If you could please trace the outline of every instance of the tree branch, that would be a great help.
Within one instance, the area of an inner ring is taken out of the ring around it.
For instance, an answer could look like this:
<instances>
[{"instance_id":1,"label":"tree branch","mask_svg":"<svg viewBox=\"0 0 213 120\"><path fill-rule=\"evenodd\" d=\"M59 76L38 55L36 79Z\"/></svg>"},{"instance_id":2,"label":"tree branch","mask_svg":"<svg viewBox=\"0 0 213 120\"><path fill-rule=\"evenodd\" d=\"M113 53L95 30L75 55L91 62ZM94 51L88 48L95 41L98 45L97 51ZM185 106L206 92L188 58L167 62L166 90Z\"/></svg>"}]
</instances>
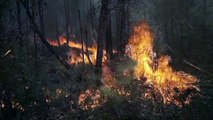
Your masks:
<instances>
[{"instance_id":1,"label":"tree branch","mask_svg":"<svg viewBox=\"0 0 213 120\"><path fill-rule=\"evenodd\" d=\"M44 33L41 33L36 23L33 18L32 14L30 13L29 6L27 6L26 2L24 0L20 0L20 1L23 6L30 21L31 26L32 24L33 29L38 35L40 38L42 42L47 48L50 52L50 53L54 55L55 57L65 68L69 69L72 67L65 61L64 61L62 57L56 54L56 53L52 48L52 47L47 41L43 34Z\"/></svg>"}]
</instances>

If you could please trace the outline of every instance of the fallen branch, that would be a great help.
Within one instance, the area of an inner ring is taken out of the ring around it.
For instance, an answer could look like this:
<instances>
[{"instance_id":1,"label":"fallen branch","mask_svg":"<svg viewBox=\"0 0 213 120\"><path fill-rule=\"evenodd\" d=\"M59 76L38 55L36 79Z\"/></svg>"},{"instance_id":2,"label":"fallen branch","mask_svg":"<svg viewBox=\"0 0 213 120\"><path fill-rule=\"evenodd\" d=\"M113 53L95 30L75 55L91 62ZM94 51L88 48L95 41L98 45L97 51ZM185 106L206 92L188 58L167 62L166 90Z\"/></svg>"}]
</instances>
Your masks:
<instances>
[{"instance_id":1,"label":"fallen branch","mask_svg":"<svg viewBox=\"0 0 213 120\"><path fill-rule=\"evenodd\" d=\"M88 59L90 64L93 71L95 71L94 65L93 64L89 56L89 52L87 48L86 47L86 51L85 54L87 58Z\"/></svg>"},{"instance_id":2,"label":"fallen branch","mask_svg":"<svg viewBox=\"0 0 213 120\"><path fill-rule=\"evenodd\" d=\"M208 75L213 76L213 74L211 73L206 70L200 68L189 62L185 60L183 60L184 63L189 65L194 68L200 71L208 74Z\"/></svg>"},{"instance_id":3,"label":"fallen branch","mask_svg":"<svg viewBox=\"0 0 213 120\"><path fill-rule=\"evenodd\" d=\"M188 61L183 58L180 59L186 64L194 68L199 71L207 74L211 76L213 76L213 73L208 72L208 71L201 68L195 65ZM178 57L175 51L167 44L166 45L166 46L174 55Z\"/></svg>"},{"instance_id":4,"label":"fallen branch","mask_svg":"<svg viewBox=\"0 0 213 120\"><path fill-rule=\"evenodd\" d=\"M50 53L54 55L55 57L65 68L69 69L72 67L65 61L64 61L62 57L56 54L57 53L53 50L51 45L49 44L44 36L40 31L34 19L33 18L32 14L30 13L29 6L22 0L20 0L20 1L23 6L30 21L31 26L32 24L33 29L38 35L40 38L40 39L42 42L47 48L50 52Z\"/></svg>"}]
</instances>

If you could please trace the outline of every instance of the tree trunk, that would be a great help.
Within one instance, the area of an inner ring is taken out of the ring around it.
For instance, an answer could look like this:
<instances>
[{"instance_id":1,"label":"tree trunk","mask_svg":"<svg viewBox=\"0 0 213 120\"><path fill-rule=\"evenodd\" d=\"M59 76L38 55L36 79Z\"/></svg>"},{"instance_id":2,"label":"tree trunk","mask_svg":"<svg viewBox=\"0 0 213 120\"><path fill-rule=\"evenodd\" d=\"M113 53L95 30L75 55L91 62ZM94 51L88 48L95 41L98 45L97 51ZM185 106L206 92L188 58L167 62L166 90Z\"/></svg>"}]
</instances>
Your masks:
<instances>
[{"instance_id":1,"label":"tree trunk","mask_svg":"<svg viewBox=\"0 0 213 120\"><path fill-rule=\"evenodd\" d=\"M37 79L38 73L37 67L38 68L37 64L38 56L38 52L36 51L38 51L37 47L37 43L36 34L34 30L33 34L34 48L34 78ZM31 19L35 20L36 12L35 13L36 9L35 8L36 4L35 0L32 0L31 4L32 6L32 11L31 9L32 13L32 17L34 17Z\"/></svg>"},{"instance_id":2,"label":"tree trunk","mask_svg":"<svg viewBox=\"0 0 213 120\"><path fill-rule=\"evenodd\" d=\"M80 10L79 7L77 7L78 10L77 11L78 11L78 20L79 20L79 26L80 26L80 40L81 40L82 48L81 48L81 51L82 51L83 69L84 69L85 59L84 59L84 39L83 39L83 26L82 26L82 22L81 22L81 14L80 14ZM77 3L76 4L78 5ZM83 72L83 73L85 73ZM77 1L76 1L77 2ZM82 78L83 78L83 77Z\"/></svg>"},{"instance_id":3,"label":"tree trunk","mask_svg":"<svg viewBox=\"0 0 213 120\"><path fill-rule=\"evenodd\" d=\"M129 9L128 11L129 7L128 9L129 0L117 0L117 3L118 9L116 13L117 13L116 16L116 22L117 26L116 24L117 30L117 46L118 44L117 50L122 54L126 53L125 52L125 46L128 41L128 15Z\"/></svg>"},{"instance_id":4,"label":"tree trunk","mask_svg":"<svg viewBox=\"0 0 213 120\"><path fill-rule=\"evenodd\" d=\"M121 18L120 25L121 23L120 28L121 26L120 31L120 46L119 44L120 48L119 49L122 54L124 54L125 50L124 47L125 49L125 44L127 40L125 39L127 39L126 34L126 29L127 23L126 25L127 22L126 11L127 13L126 9L126 5L127 1L125 0L119 0L119 5L121 5L120 14L121 12Z\"/></svg>"},{"instance_id":5,"label":"tree trunk","mask_svg":"<svg viewBox=\"0 0 213 120\"><path fill-rule=\"evenodd\" d=\"M120 51L120 43L121 45L120 38L121 24L121 14L120 7L117 9L116 10L116 16L115 14L116 20L116 47L117 51ZM120 6L120 5L119 0L115 0L117 1L114 3L116 6Z\"/></svg>"},{"instance_id":6,"label":"tree trunk","mask_svg":"<svg viewBox=\"0 0 213 120\"><path fill-rule=\"evenodd\" d=\"M43 0L38 0L38 9L39 17L39 21L40 25L39 23L41 33L44 37L45 35L45 31L44 24L44 20L43 7L43 2L42 4ZM42 50L44 50L44 45L42 42Z\"/></svg>"},{"instance_id":7,"label":"tree trunk","mask_svg":"<svg viewBox=\"0 0 213 120\"><path fill-rule=\"evenodd\" d=\"M205 42L207 38L207 32L208 34L207 27L207 0L203 0L203 16L204 20L203 29L203 38Z\"/></svg>"},{"instance_id":8,"label":"tree trunk","mask_svg":"<svg viewBox=\"0 0 213 120\"><path fill-rule=\"evenodd\" d=\"M32 16L32 14L30 12L28 4L26 4L26 2L22 0L20 0L20 1L24 8L26 12L27 16L29 19L30 23L32 26L34 30L38 35L39 36L42 43L47 47L51 54L53 54L58 61L63 65L64 65L65 68L70 69L71 67L67 62L63 60L61 56L57 55L55 51L53 50L51 46L46 39L44 35L40 32L39 28L36 23Z\"/></svg>"},{"instance_id":9,"label":"tree trunk","mask_svg":"<svg viewBox=\"0 0 213 120\"><path fill-rule=\"evenodd\" d=\"M107 23L108 9L108 0L102 0L102 5L100 15L99 21L98 32L98 44L96 62L96 72L97 74L101 73L102 62L103 52L103 46L104 48L103 44L105 37L106 27Z\"/></svg>"},{"instance_id":10,"label":"tree trunk","mask_svg":"<svg viewBox=\"0 0 213 120\"><path fill-rule=\"evenodd\" d=\"M55 21L55 27L56 31L55 29L56 33L56 38L58 42L59 46L60 45L59 34L60 36L59 31L59 29L58 20L56 16Z\"/></svg>"},{"instance_id":11,"label":"tree trunk","mask_svg":"<svg viewBox=\"0 0 213 120\"><path fill-rule=\"evenodd\" d=\"M16 0L17 12L17 18L19 33L19 38L18 36L19 43L19 47L22 48L23 48L23 39L22 26L21 15L20 2L19 4L18 0Z\"/></svg>"},{"instance_id":12,"label":"tree trunk","mask_svg":"<svg viewBox=\"0 0 213 120\"><path fill-rule=\"evenodd\" d=\"M107 27L106 30L107 28L106 33L106 49L107 59L109 59L109 60L113 57L112 46L112 35L111 20L111 12L109 11L108 19L107 23Z\"/></svg>"},{"instance_id":13,"label":"tree trunk","mask_svg":"<svg viewBox=\"0 0 213 120\"><path fill-rule=\"evenodd\" d=\"M44 0L38 0L38 6L39 18L40 26L40 30L43 35L45 35L44 21L44 16L43 9L43 5L42 1Z\"/></svg>"},{"instance_id":14,"label":"tree trunk","mask_svg":"<svg viewBox=\"0 0 213 120\"><path fill-rule=\"evenodd\" d=\"M60 36L59 29L58 17L55 17L54 21L55 27L55 36L57 40L59 45L60 45L59 34ZM58 16L57 11L57 9L54 9L54 11L56 15L57 16ZM55 1L54 3L55 8L56 6Z\"/></svg>"},{"instance_id":15,"label":"tree trunk","mask_svg":"<svg viewBox=\"0 0 213 120\"><path fill-rule=\"evenodd\" d=\"M71 29L70 16L70 9L68 8L70 8L69 4L70 6L69 1L70 0L64 0L64 5L65 19L66 35L67 43L68 44L70 39Z\"/></svg>"}]
</instances>

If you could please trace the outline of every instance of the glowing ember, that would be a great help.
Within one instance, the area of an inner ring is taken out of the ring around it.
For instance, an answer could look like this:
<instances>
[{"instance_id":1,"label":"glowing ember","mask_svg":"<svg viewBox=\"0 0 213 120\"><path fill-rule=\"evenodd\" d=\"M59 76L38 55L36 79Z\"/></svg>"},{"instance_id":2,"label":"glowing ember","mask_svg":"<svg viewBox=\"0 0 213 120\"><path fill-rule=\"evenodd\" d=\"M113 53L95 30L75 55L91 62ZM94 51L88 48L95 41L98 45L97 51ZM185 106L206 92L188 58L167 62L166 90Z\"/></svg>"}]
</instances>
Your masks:
<instances>
[{"instance_id":1,"label":"glowing ember","mask_svg":"<svg viewBox=\"0 0 213 120\"><path fill-rule=\"evenodd\" d=\"M101 97L101 92L98 90L93 90L89 89L79 95L79 99L78 104L80 105L81 109L85 110L92 109L99 107L102 105L106 102L106 100L102 95Z\"/></svg>"},{"instance_id":2,"label":"glowing ember","mask_svg":"<svg viewBox=\"0 0 213 120\"><path fill-rule=\"evenodd\" d=\"M137 62L137 64L134 69L134 76L138 79L146 78L146 79L145 83L153 87L155 91L161 95L165 104L174 103L177 105L181 105L181 103L178 99L179 96L184 94L187 90L199 90L197 86L195 84L199 81L194 76L187 74L183 72L177 72L173 70L169 63L172 59L168 56L163 56L158 59L155 57L155 53L153 50L153 35L151 31L151 29L147 23L143 22L142 22L138 24L140 25L135 26L133 31L134 31L132 35L129 40L129 42L126 48L126 51L130 58L131 58ZM185 103L187 103L186 101L189 101L189 94L188 97L185 99Z\"/></svg>"}]
</instances>

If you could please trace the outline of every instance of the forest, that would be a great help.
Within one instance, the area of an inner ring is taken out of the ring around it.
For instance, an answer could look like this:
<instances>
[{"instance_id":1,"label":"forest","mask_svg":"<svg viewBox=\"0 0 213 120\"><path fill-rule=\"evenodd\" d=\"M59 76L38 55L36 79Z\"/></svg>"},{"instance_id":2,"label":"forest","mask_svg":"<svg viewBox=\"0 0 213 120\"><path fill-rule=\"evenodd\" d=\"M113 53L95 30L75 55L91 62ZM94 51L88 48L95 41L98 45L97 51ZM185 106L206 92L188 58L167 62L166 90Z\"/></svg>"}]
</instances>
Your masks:
<instances>
[{"instance_id":1,"label":"forest","mask_svg":"<svg viewBox=\"0 0 213 120\"><path fill-rule=\"evenodd\" d=\"M174 120L213 120L213 46L213 0L0 0L0 120Z\"/></svg>"}]
</instances>

